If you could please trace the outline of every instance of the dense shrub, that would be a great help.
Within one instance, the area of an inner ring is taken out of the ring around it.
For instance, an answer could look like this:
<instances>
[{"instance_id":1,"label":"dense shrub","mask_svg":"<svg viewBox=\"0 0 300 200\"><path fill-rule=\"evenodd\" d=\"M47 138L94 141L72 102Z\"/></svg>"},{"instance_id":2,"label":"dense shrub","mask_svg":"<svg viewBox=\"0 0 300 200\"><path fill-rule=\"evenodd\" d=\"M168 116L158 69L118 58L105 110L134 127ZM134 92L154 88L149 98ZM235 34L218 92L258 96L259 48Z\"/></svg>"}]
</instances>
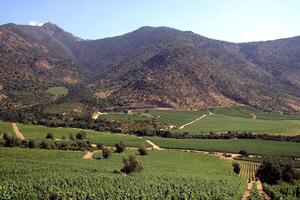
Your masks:
<instances>
[{"instance_id":1,"label":"dense shrub","mask_svg":"<svg viewBox=\"0 0 300 200\"><path fill-rule=\"evenodd\" d=\"M147 149L143 147L144 148L139 148L138 151L141 156L149 155L148 154Z\"/></svg>"},{"instance_id":2,"label":"dense shrub","mask_svg":"<svg viewBox=\"0 0 300 200\"><path fill-rule=\"evenodd\" d=\"M121 172L128 174L133 173L133 172L138 173L142 171L143 170L143 166L140 160L138 160L133 156L130 155L128 158L125 158L124 156L123 161L124 166L121 170Z\"/></svg>"},{"instance_id":3,"label":"dense shrub","mask_svg":"<svg viewBox=\"0 0 300 200\"><path fill-rule=\"evenodd\" d=\"M235 161L232 165L233 167L233 171L235 174L239 174L241 169L240 164L236 162Z\"/></svg>"},{"instance_id":4,"label":"dense shrub","mask_svg":"<svg viewBox=\"0 0 300 200\"><path fill-rule=\"evenodd\" d=\"M239 153L241 155L245 157L248 157L249 156L248 152L244 150L240 150Z\"/></svg>"},{"instance_id":5,"label":"dense shrub","mask_svg":"<svg viewBox=\"0 0 300 200\"><path fill-rule=\"evenodd\" d=\"M28 143L28 147L31 148L37 148L37 145L35 141L33 140L29 140Z\"/></svg>"},{"instance_id":6,"label":"dense shrub","mask_svg":"<svg viewBox=\"0 0 300 200\"><path fill-rule=\"evenodd\" d=\"M77 140L81 140L86 139L86 132L82 131L78 132L75 136Z\"/></svg>"},{"instance_id":7,"label":"dense shrub","mask_svg":"<svg viewBox=\"0 0 300 200\"><path fill-rule=\"evenodd\" d=\"M103 145L101 143L97 143L96 145L98 150L99 148L99 150L103 148Z\"/></svg>"},{"instance_id":8,"label":"dense shrub","mask_svg":"<svg viewBox=\"0 0 300 200\"><path fill-rule=\"evenodd\" d=\"M104 159L106 159L110 158L111 154L110 151L111 150L105 147L103 147L102 150L102 155Z\"/></svg>"},{"instance_id":9,"label":"dense shrub","mask_svg":"<svg viewBox=\"0 0 300 200\"><path fill-rule=\"evenodd\" d=\"M73 134L71 133L70 132L69 139L71 140L75 140L75 138Z\"/></svg>"},{"instance_id":10,"label":"dense shrub","mask_svg":"<svg viewBox=\"0 0 300 200\"><path fill-rule=\"evenodd\" d=\"M115 146L116 150L114 151L117 153L121 153L125 151L126 149L126 147L124 143L122 142L118 142L120 143L116 143Z\"/></svg>"},{"instance_id":11,"label":"dense shrub","mask_svg":"<svg viewBox=\"0 0 300 200\"><path fill-rule=\"evenodd\" d=\"M260 166L256 173L256 175L263 183L272 184L270 185L276 184L281 177L280 170L280 169L279 165L267 160L264 160L262 164Z\"/></svg>"},{"instance_id":12,"label":"dense shrub","mask_svg":"<svg viewBox=\"0 0 300 200\"><path fill-rule=\"evenodd\" d=\"M3 141L5 147L11 147L20 146L21 142L20 140L13 136L10 136L6 135L4 141L4 143Z\"/></svg>"},{"instance_id":13,"label":"dense shrub","mask_svg":"<svg viewBox=\"0 0 300 200\"><path fill-rule=\"evenodd\" d=\"M46 139L50 139L53 140L54 138L52 133L47 133L46 138Z\"/></svg>"}]
</instances>

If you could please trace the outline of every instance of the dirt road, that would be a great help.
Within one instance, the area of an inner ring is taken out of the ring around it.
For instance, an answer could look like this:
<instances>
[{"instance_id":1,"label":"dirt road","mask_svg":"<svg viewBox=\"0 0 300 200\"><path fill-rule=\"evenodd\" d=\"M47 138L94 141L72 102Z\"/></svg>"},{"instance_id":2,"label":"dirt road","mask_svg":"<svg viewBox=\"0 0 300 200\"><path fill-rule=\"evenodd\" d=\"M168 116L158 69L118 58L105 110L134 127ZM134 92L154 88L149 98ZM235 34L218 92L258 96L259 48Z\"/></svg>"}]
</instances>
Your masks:
<instances>
[{"instance_id":1,"label":"dirt road","mask_svg":"<svg viewBox=\"0 0 300 200\"><path fill-rule=\"evenodd\" d=\"M82 159L91 160L94 158L92 157L94 153L95 152L87 151L86 152Z\"/></svg>"},{"instance_id":2,"label":"dirt road","mask_svg":"<svg viewBox=\"0 0 300 200\"><path fill-rule=\"evenodd\" d=\"M208 115L205 114L200 117L190 122L179 127L179 129L183 129L184 127L192 124L199 120L200 120L206 117Z\"/></svg>"},{"instance_id":3,"label":"dirt road","mask_svg":"<svg viewBox=\"0 0 300 200\"><path fill-rule=\"evenodd\" d=\"M151 146L152 144L152 148L155 150L161 150L161 148L157 145L152 142L153 141L147 140L145 141L148 142Z\"/></svg>"},{"instance_id":4,"label":"dirt road","mask_svg":"<svg viewBox=\"0 0 300 200\"><path fill-rule=\"evenodd\" d=\"M21 140L24 140L25 138L21 132L20 132L18 127L16 123L12 123L13 130L17 138Z\"/></svg>"}]
</instances>

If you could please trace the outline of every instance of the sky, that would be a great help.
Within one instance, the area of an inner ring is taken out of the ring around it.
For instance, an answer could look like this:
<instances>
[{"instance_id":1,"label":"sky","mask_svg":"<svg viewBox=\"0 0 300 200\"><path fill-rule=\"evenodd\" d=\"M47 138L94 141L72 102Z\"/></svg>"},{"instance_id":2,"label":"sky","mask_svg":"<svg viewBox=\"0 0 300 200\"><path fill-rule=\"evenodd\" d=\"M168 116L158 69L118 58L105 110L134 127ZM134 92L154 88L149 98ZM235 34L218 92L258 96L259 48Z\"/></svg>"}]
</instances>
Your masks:
<instances>
[{"instance_id":1,"label":"sky","mask_svg":"<svg viewBox=\"0 0 300 200\"><path fill-rule=\"evenodd\" d=\"M234 42L245 42L278 39L300 35L300 0L84 0L0 0L0 24L12 23L34 25L40 25L46 22L51 22L59 26L69 32L84 39L98 39L120 35L135 30L142 26L166 26L185 31L192 31L196 33L210 38Z\"/></svg>"}]
</instances>

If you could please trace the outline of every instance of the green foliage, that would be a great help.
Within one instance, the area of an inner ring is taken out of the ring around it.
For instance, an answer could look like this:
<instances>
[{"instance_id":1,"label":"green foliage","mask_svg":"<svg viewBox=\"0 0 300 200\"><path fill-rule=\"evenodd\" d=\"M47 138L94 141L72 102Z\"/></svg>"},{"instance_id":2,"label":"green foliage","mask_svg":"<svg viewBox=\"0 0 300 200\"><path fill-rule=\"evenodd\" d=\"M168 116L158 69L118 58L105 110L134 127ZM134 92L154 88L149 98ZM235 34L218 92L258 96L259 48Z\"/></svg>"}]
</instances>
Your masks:
<instances>
[{"instance_id":1,"label":"green foliage","mask_svg":"<svg viewBox=\"0 0 300 200\"><path fill-rule=\"evenodd\" d=\"M239 174L241 169L240 164L236 162L235 161L232 165L233 167L233 171L235 174Z\"/></svg>"},{"instance_id":2,"label":"green foliage","mask_svg":"<svg viewBox=\"0 0 300 200\"><path fill-rule=\"evenodd\" d=\"M85 131L82 131L78 132L75 136L75 137L77 140L81 140L86 139L86 132Z\"/></svg>"},{"instance_id":3,"label":"green foliage","mask_svg":"<svg viewBox=\"0 0 300 200\"><path fill-rule=\"evenodd\" d=\"M253 184L253 188L250 198L247 200L261 200L258 190L257 185L256 183Z\"/></svg>"},{"instance_id":4,"label":"green foliage","mask_svg":"<svg viewBox=\"0 0 300 200\"><path fill-rule=\"evenodd\" d=\"M122 155L116 154L107 160L103 159L88 161L82 159L83 153L77 152L50 150L10 148L0 148L1 161L0 186L0 198L13 199L51 199L50 197L58 196L64 199L111 199L194 199L201 197L205 199L222 199L239 200L245 189L246 184L240 178L231 175L231 168L223 168L224 161L212 156L201 154L195 154L176 151L152 151L151 156L141 157L144 165L143 173L124 176L112 173L114 170L122 168ZM17 179L16 180L15 176L21 174ZM130 151L127 153L134 153L134 151Z\"/></svg>"},{"instance_id":5,"label":"green foliage","mask_svg":"<svg viewBox=\"0 0 300 200\"><path fill-rule=\"evenodd\" d=\"M29 140L28 143L28 147L31 148L37 148L37 145L35 141L33 140Z\"/></svg>"},{"instance_id":6,"label":"green foliage","mask_svg":"<svg viewBox=\"0 0 300 200\"><path fill-rule=\"evenodd\" d=\"M139 173L144 169L142 164L140 160L139 160L133 156L130 155L128 158L124 157L123 159L123 163L124 165L122 169L121 168L121 172L128 174L130 174L134 172L137 173Z\"/></svg>"},{"instance_id":7,"label":"green foliage","mask_svg":"<svg viewBox=\"0 0 300 200\"><path fill-rule=\"evenodd\" d=\"M281 176L280 168L279 165L267 160L265 161L263 161L263 162L257 171L257 174L256 174L263 183L271 184L271 185L275 184L280 180Z\"/></svg>"},{"instance_id":8,"label":"green foliage","mask_svg":"<svg viewBox=\"0 0 300 200\"><path fill-rule=\"evenodd\" d=\"M149 155L148 154L148 152L146 148L142 147L143 148L139 148L138 151L141 156Z\"/></svg>"},{"instance_id":9,"label":"green foliage","mask_svg":"<svg viewBox=\"0 0 300 200\"><path fill-rule=\"evenodd\" d=\"M50 87L52 88L48 88L47 91L48 92L53 95L58 96L64 96L68 94L68 88L64 87Z\"/></svg>"},{"instance_id":10,"label":"green foliage","mask_svg":"<svg viewBox=\"0 0 300 200\"><path fill-rule=\"evenodd\" d=\"M103 147L102 150L102 155L104 159L109 159L111 155L110 149L105 147Z\"/></svg>"},{"instance_id":11,"label":"green foliage","mask_svg":"<svg viewBox=\"0 0 300 200\"><path fill-rule=\"evenodd\" d=\"M263 185L264 189L264 190L271 199L274 200L296 200L300 199L300 181L295 182L297 183L291 184L286 183L282 183L275 185L271 185L265 184Z\"/></svg>"},{"instance_id":12,"label":"green foliage","mask_svg":"<svg viewBox=\"0 0 300 200\"><path fill-rule=\"evenodd\" d=\"M52 133L47 133L46 138L46 139L50 139L53 140L54 138Z\"/></svg>"},{"instance_id":13,"label":"green foliage","mask_svg":"<svg viewBox=\"0 0 300 200\"><path fill-rule=\"evenodd\" d=\"M126 149L126 147L124 143L120 141L121 142L116 143L115 146L116 150L114 151L117 153L123 153Z\"/></svg>"}]
</instances>

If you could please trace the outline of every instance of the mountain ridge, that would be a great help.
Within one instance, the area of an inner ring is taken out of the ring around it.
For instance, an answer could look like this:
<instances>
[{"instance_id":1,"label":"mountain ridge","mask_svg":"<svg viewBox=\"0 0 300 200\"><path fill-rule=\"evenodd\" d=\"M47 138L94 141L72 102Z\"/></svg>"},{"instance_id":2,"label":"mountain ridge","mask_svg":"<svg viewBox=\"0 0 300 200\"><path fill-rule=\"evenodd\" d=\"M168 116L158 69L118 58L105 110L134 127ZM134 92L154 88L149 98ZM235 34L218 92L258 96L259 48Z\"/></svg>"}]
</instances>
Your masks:
<instances>
[{"instance_id":1,"label":"mountain ridge","mask_svg":"<svg viewBox=\"0 0 300 200\"><path fill-rule=\"evenodd\" d=\"M300 111L300 44L300 37L295 37L264 42L234 43L211 39L194 33L190 31L182 31L166 27L153 27L145 26L126 34L119 36L95 40L83 40L51 23L47 23L38 27L23 26L8 24L0 26L0 50L2 61L0 67L7 70L2 73L10 80L8 65L15 66L14 70L19 69L23 61L25 66L21 68L37 79L43 78L45 83L41 86L40 82L36 82L36 89L41 92L48 87L62 85L69 88L73 98L76 92L71 92L76 89L87 92L85 100L89 99L87 107L98 107L103 108L124 106L136 103L150 101L165 104L176 109L190 109L195 110L211 106L227 106L244 105L256 107L267 110L288 111ZM21 99L16 99L10 95L12 90L9 84L4 84L3 77L0 83L4 95L13 102L18 100L20 105L24 104ZM60 100L70 102L72 96L68 95ZM41 65L38 69L34 68L33 59ZM77 95L76 101L86 104L81 98ZM52 69L46 69L48 65L53 65ZM14 92L21 91L17 87ZM13 50L8 51L9 47Z\"/></svg>"}]
</instances>

